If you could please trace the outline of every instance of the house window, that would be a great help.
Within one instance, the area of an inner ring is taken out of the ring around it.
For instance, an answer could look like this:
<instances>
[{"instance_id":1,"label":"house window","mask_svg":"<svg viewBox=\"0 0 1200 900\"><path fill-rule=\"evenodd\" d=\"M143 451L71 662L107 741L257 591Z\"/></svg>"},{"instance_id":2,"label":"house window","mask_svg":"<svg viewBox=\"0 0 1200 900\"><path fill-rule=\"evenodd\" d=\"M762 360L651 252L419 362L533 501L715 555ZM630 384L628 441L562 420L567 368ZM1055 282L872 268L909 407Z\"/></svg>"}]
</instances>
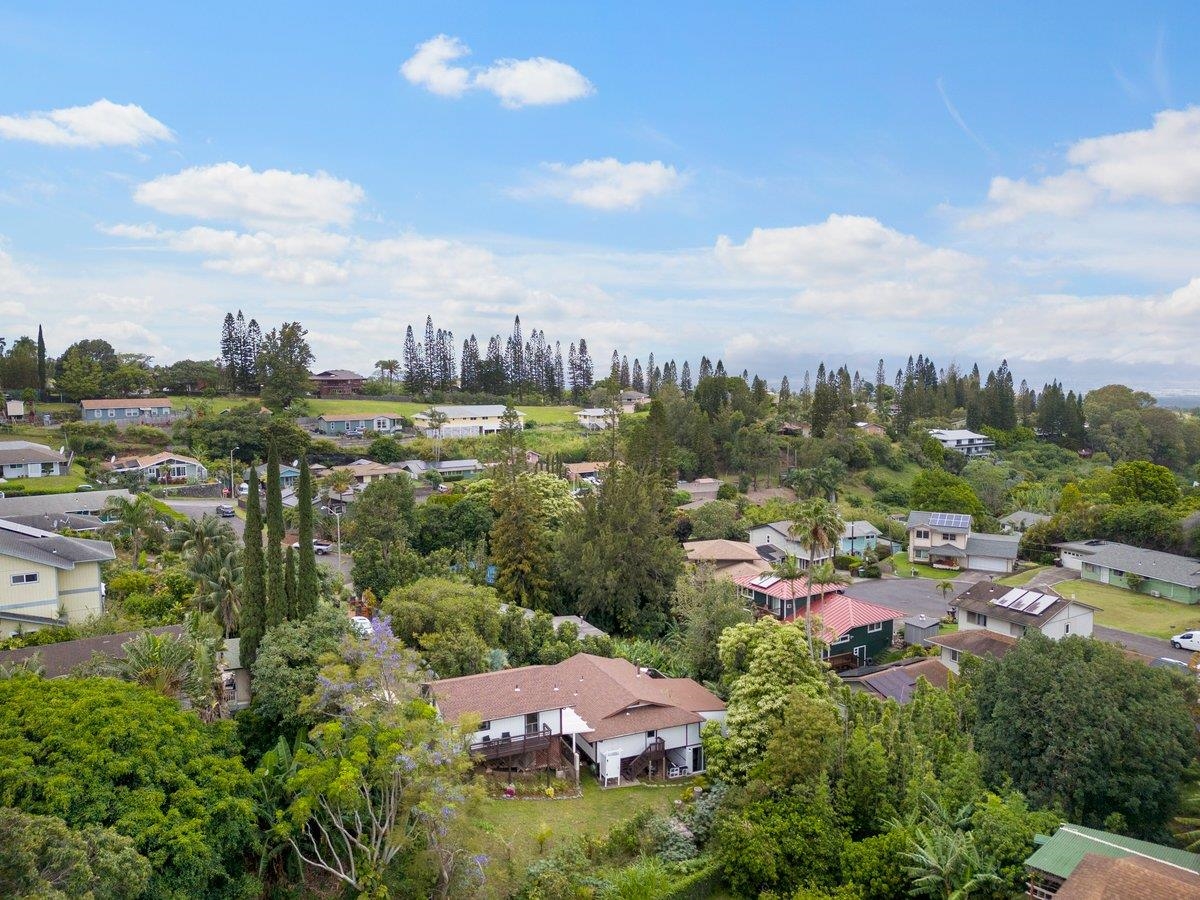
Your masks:
<instances>
[{"instance_id":1,"label":"house window","mask_svg":"<svg viewBox=\"0 0 1200 900\"><path fill-rule=\"evenodd\" d=\"M39 579L38 573L21 573L11 575L10 582L14 585L36 583Z\"/></svg>"},{"instance_id":2,"label":"house window","mask_svg":"<svg viewBox=\"0 0 1200 900\"><path fill-rule=\"evenodd\" d=\"M176 465L171 467L170 472L170 476L173 478L183 478L187 477L187 469L186 465Z\"/></svg>"},{"instance_id":3,"label":"house window","mask_svg":"<svg viewBox=\"0 0 1200 900\"><path fill-rule=\"evenodd\" d=\"M138 414L138 410L131 408L127 408L124 414L128 417L136 417Z\"/></svg>"},{"instance_id":4,"label":"house window","mask_svg":"<svg viewBox=\"0 0 1200 900\"><path fill-rule=\"evenodd\" d=\"M915 533L915 538L925 540L929 538L930 532L927 530L918 529Z\"/></svg>"},{"instance_id":5,"label":"house window","mask_svg":"<svg viewBox=\"0 0 1200 900\"><path fill-rule=\"evenodd\" d=\"M1069 621L1068 622L1064 624L1064 634L1070 634L1070 630L1071 630Z\"/></svg>"},{"instance_id":6,"label":"house window","mask_svg":"<svg viewBox=\"0 0 1200 900\"><path fill-rule=\"evenodd\" d=\"M115 417L116 415L116 410L114 409L108 409L107 412L108 417Z\"/></svg>"},{"instance_id":7,"label":"house window","mask_svg":"<svg viewBox=\"0 0 1200 900\"><path fill-rule=\"evenodd\" d=\"M919 548L915 550L915 558L919 561L923 561L929 559L929 553L927 549L919 549Z\"/></svg>"},{"instance_id":8,"label":"house window","mask_svg":"<svg viewBox=\"0 0 1200 900\"><path fill-rule=\"evenodd\" d=\"M982 627L987 625L988 620L986 615L973 612L968 612L967 616L967 620L969 624L977 625Z\"/></svg>"},{"instance_id":9,"label":"house window","mask_svg":"<svg viewBox=\"0 0 1200 900\"><path fill-rule=\"evenodd\" d=\"M647 739L653 739L657 737L657 732L654 730L648 730L646 734Z\"/></svg>"},{"instance_id":10,"label":"house window","mask_svg":"<svg viewBox=\"0 0 1200 900\"><path fill-rule=\"evenodd\" d=\"M953 534L946 533L942 533L940 538L944 541L949 542L953 542L955 538Z\"/></svg>"},{"instance_id":11,"label":"house window","mask_svg":"<svg viewBox=\"0 0 1200 900\"><path fill-rule=\"evenodd\" d=\"M834 645L848 643L850 639L850 635L848 633L842 635L832 642Z\"/></svg>"},{"instance_id":12,"label":"house window","mask_svg":"<svg viewBox=\"0 0 1200 900\"><path fill-rule=\"evenodd\" d=\"M54 475L56 464L54 463L41 463L41 474L44 476Z\"/></svg>"},{"instance_id":13,"label":"house window","mask_svg":"<svg viewBox=\"0 0 1200 900\"><path fill-rule=\"evenodd\" d=\"M957 662L960 660L961 653L957 650L950 650L950 657L952 661Z\"/></svg>"},{"instance_id":14,"label":"house window","mask_svg":"<svg viewBox=\"0 0 1200 900\"><path fill-rule=\"evenodd\" d=\"M1124 577L1126 573L1122 570L1116 569L1111 570L1111 574L1118 577Z\"/></svg>"},{"instance_id":15,"label":"house window","mask_svg":"<svg viewBox=\"0 0 1200 900\"><path fill-rule=\"evenodd\" d=\"M490 730L492 724L490 720L484 720L480 726L480 730L487 731L485 730ZM488 739L485 736L484 740Z\"/></svg>"},{"instance_id":16,"label":"house window","mask_svg":"<svg viewBox=\"0 0 1200 900\"><path fill-rule=\"evenodd\" d=\"M882 631L883 627L882 623L871 623L867 625L867 633L877 633Z\"/></svg>"}]
</instances>

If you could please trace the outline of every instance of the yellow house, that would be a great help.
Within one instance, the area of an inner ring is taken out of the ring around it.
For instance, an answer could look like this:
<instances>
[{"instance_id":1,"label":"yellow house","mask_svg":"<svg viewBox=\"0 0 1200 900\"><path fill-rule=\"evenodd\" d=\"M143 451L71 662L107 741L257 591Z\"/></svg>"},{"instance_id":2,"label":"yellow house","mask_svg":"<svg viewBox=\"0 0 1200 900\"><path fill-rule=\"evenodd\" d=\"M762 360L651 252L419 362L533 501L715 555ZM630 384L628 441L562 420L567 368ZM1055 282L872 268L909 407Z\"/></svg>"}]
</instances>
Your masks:
<instances>
[{"instance_id":1,"label":"yellow house","mask_svg":"<svg viewBox=\"0 0 1200 900\"><path fill-rule=\"evenodd\" d=\"M104 606L104 586L101 573L101 563L116 558L112 544L106 541L78 539L0 519L0 635L7 636L17 632L81 623L90 616L102 614Z\"/></svg>"}]
</instances>

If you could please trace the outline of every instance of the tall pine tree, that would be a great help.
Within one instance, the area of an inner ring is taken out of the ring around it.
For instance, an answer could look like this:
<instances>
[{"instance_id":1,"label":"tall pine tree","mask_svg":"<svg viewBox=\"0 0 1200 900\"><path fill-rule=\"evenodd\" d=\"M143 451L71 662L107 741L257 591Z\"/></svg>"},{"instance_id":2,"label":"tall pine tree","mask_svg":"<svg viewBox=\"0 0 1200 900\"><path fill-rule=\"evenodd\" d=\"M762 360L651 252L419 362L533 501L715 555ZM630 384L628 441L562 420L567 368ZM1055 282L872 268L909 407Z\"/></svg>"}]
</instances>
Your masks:
<instances>
[{"instance_id":1,"label":"tall pine tree","mask_svg":"<svg viewBox=\"0 0 1200 900\"><path fill-rule=\"evenodd\" d=\"M42 327L39 323L38 329L37 344L37 357L38 399L43 400L45 396L45 392L47 384L47 371L46 350Z\"/></svg>"},{"instance_id":2,"label":"tall pine tree","mask_svg":"<svg viewBox=\"0 0 1200 900\"><path fill-rule=\"evenodd\" d=\"M242 601L239 619L240 655L246 667L253 663L266 627L265 600L265 576L259 482L256 468L252 459L249 467L245 530L244 535L242 583Z\"/></svg>"},{"instance_id":3,"label":"tall pine tree","mask_svg":"<svg viewBox=\"0 0 1200 900\"><path fill-rule=\"evenodd\" d=\"M287 619L288 608L285 590L285 579L283 555L284 528L278 450L275 440L271 438L268 449L266 516L267 545L266 554L266 623L269 628Z\"/></svg>"},{"instance_id":4,"label":"tall pine tree","mask_svg":"<svg viewBox=\"0 0 1200 900\"><path fill-rule=\"evenodd\" d=\"M299 544L296 603L292 610L292 618L304 619L317 609L319 597L319 583L315 552L313 546L313 495L311 474L307 458L302 456L297 487L298 515L298 538Z\"/></svg>"},{"instance_id":5,"label":"tall pine tree","mask_svg":"<svg viewBox=\"0 0 1200 900\"><path fill-rule=\"evenodd\" d=\"M298 593L296 555L295 551L291 545L286 548L284 570L284 588L285 604L287 612L285 618L292 619L298 618L295 613L298 608Z\"/></svg>"}]
</instances>

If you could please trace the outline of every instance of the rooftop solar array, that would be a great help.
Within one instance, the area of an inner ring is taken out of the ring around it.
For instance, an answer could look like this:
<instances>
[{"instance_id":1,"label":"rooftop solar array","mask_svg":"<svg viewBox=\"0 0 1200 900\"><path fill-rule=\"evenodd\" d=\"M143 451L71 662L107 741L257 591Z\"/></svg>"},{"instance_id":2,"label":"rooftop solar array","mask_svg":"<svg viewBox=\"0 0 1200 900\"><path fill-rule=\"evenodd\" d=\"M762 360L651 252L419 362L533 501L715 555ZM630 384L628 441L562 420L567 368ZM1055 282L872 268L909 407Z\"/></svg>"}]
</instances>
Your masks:
<instances>
[{"instance_id":1,"label":"rooftop solar array","mask_svg":"<svg viewBox=\"0 0 1200 900\"><path fill-rule=\"evenodd\" d=\"M994 598L990 601L994 605L1031 615L1039 615L1059 599L1059 597L1021 588L1014 588L1001 596Z\"/></svg>"},{"instance_id":2,"label":"rooftop solar array","mask_svg":"<svg viewBox=\"0 0 1200 900\"><path fill-rule=\"evenodd\" d=\"M971 523L971 515L952 513L935 512L930 515L929 522L931 526L939 527L960 528L965 529L970 527Z\"/></svg>"},{"instance_id":3,"label":"rooftop solar array","mask_svg":"<svg viewBox=\"0 0 1200 900\"><path fill-rule=\"evenodd\" d=\"M751 584L758 587L768 588L780 581L778 577L771 575L762 575L752 580Z\"/></svg>"}]
</instances>

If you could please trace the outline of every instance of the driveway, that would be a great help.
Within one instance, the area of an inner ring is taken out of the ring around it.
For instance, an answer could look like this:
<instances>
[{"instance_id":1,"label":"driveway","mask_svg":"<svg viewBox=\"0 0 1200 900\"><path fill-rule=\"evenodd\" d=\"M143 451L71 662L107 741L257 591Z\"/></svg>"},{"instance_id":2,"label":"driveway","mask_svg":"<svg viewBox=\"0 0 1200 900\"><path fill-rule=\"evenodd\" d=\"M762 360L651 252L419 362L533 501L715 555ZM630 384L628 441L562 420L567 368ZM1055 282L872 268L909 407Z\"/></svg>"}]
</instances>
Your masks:
<instances>
[{"instance_id":1,"label":"driveway","mask_svg":"<svg viewBox=\"0 0 1200 900\"><path fill-rule=\"evenodd\" d=\"M955 590L944 599L934 580L921 578L896 578L860 581L845 588L846 596L885 605L903 612L906 617L921 614L941 618L955 597L971 584L982 579L981 573L962 573L976 577L955 580ZM1135 652L1151 658L1167 657L1187 662L1192 654L1188 651L1174 650L1166 640L1104 627L1096 625L1092 636L1101 640L1122 645ZM1068 580L1074 573L1064 573L1056 568L1055 573L1061 576L1060 581Z\"/></svg>"}]
</instances>

